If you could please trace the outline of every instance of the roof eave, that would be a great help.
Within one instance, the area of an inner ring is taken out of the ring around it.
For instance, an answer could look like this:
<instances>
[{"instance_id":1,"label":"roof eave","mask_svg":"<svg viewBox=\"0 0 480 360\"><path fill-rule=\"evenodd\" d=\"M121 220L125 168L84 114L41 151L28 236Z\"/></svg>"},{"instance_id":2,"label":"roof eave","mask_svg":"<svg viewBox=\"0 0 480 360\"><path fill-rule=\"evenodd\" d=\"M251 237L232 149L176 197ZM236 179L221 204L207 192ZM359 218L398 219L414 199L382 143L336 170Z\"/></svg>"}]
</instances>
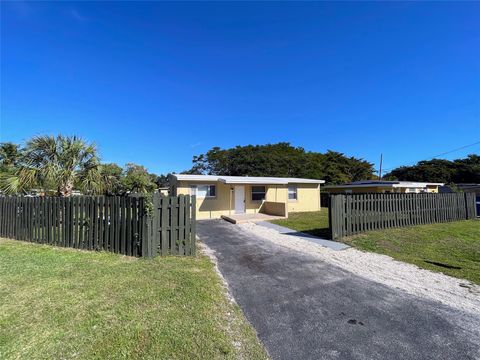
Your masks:
<instances>
[{"instance_id":1,"label":"roof eave","mask_svg":"<svg viewBox=\"0 0 480 360\"><path fill-rule=\"evenodd\" d=\"M260 185L272 185L270 184L279 185L284 185L288 184L288 182L282 181L268 180L270 181L262 180L257 180L253 179L249 180L240 180L227 179L219 178L218 181L219 181L226 184L239 184Z\"/></svg>"}]
</instances>

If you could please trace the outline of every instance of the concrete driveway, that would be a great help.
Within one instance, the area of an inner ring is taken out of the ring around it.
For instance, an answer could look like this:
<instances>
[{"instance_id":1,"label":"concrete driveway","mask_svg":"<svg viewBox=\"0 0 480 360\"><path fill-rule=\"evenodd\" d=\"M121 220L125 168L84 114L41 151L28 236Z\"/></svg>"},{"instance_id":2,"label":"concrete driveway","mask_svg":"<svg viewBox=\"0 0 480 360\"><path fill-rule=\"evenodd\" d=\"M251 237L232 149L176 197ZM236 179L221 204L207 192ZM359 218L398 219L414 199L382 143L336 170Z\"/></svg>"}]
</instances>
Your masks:
<instances>
[{"instance_id":1,"label":"concrete driveway","mask_svg":"<svg viewBox=\"0 0 480 360\"><path fill-rule=\"evenodd\" d=\"M197 227L199 238L215 252L220 270L229 285L230 291L248 319L255 328L272 359L476 359L480 359L480 339L475 327L480 327L480 317L464 313L435 302L419 298L355 275L303 253L290 250L243 231L237 226L221 220L198 221Z\"/></svg>"}]
</instances>

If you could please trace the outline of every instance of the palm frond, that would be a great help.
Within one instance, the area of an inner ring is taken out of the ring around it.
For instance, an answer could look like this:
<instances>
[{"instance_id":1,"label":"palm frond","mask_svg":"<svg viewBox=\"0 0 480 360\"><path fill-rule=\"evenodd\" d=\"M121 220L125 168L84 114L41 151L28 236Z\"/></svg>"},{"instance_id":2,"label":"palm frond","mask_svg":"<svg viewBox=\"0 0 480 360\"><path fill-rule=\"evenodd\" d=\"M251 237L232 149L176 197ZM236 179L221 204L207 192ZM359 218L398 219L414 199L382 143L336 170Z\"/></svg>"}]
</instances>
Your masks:
<instances>
[{"instance_id":1,"label":"palm frond","mask_svg":"<svg viewBox=\"0 0 480 360\"><path fill-rule=\"evenodd\" d=\"M83 189L88 189L89 192L97 192L102 187L98 167L99 161L94 143L89 143L77 136L65 136L61 135L55 136L35 136L26 143L25 150L17 166L18 171L16 175L17 179L11 179L3 182L6 189L10 192L15 192L37 184L54 188L61 194L70 195L74 184Z\"/></svg>"},{"instance_id":2,"label":"palm frond","mask_svg":"<svg viewBox=\"0 0 480 360\"><path fill-rule=\"evenodd\" d=\"M22 168L17 170L14 174L4 174L0 175L0 189L3 193L11 195L14 194L25 193L39 183L38 172L34 169Z\"/></svg>"}]
</instances>

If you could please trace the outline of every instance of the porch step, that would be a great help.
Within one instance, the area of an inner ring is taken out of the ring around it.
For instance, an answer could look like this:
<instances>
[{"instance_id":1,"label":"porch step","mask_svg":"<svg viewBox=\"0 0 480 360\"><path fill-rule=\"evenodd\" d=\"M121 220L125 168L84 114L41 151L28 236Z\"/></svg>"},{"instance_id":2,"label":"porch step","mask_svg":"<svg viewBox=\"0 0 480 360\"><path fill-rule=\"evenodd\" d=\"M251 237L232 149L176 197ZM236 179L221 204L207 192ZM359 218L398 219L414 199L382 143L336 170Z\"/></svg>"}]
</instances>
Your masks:
<instances>
[{"instance_id":1,"label":"porch step","mask_svg":"<svg viewBox=\"0 0 480 360\"><path fill-rule=\"evenodd\" d=\"M222 219L229 222L233 224L236 224L250 222L257 222L271 220L279 219L283 219L286 217L270 215L261 213L257 213L255 214L243 214L225 215L221 215Z\"/></svg>"},{"instance_id":2,"label":"porch step","mask_svg":"<svg viewBox=\"0 0 480 360\"><path fill-rule=\"evenodd\" d=\"M222 219L231 223L236 224L237 222L238 221L228 216L222 215L221 216Z\"/></svg>"}]
</instances>

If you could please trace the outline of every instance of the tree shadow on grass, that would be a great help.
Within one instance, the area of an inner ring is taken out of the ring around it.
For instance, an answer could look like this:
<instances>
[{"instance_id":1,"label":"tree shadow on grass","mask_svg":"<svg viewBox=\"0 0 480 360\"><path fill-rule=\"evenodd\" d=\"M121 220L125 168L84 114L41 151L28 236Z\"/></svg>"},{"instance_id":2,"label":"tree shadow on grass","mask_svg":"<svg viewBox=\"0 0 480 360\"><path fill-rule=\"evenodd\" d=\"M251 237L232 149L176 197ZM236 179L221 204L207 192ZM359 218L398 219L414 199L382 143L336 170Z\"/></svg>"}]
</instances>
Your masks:
<instances>
[{"instance_id":1,"label":"tree shadow on grass","mask_svg":"<svg viewBox=\"0 0 480 360\"><path fill-rule=\"evenodd\" d=\"M287 233L287 235L301 236L303 234L309 235L320 238L328 240L331 240L331 233L329 228L325 228L319 228L304 230L297 232Z\"/></svg>"}]
</instances>

